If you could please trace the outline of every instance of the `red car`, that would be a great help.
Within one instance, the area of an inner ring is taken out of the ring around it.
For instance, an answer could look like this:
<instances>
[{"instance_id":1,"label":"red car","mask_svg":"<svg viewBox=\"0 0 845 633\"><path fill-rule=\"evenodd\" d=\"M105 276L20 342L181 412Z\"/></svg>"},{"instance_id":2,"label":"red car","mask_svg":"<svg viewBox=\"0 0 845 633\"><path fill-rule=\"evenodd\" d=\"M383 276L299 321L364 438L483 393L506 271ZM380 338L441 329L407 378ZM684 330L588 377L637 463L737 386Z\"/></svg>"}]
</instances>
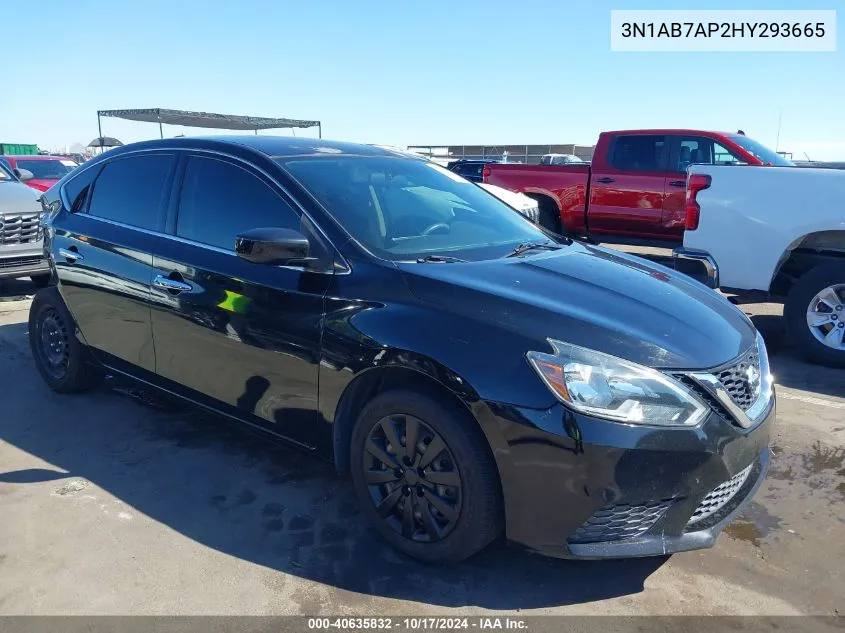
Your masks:
<instances>
[{"instance_id":1,"label":"red car","mask_svg":"<svg viewBox=\"0 0 845 633\"><path fill-rule=\"evenodd\" d=\"M692 164L715 164L792 166L788 160L745 135L684 129L645 129L607 132L600 135L591 164L554 165L490 164L483 169L483 181L525 194L539 200L541 226L555 232L590 236L602 242L677 244L683 240L687 169Z\"/></svg>"},{"instance_id":2,"label":"red car","mask_svg":"<svg viewBox=\"0 0 845 633\"><path fill-rule=\"evenodd\" d=\"M68 173L78 166L76 162L65 157L45 155L0 155L0 159L12 170L26 170L34 176L30 179L21 178L25 184L39 191L46 191ZM20 178L21 174L16 171L14 173Z\"/></svg>"}]
</instances>

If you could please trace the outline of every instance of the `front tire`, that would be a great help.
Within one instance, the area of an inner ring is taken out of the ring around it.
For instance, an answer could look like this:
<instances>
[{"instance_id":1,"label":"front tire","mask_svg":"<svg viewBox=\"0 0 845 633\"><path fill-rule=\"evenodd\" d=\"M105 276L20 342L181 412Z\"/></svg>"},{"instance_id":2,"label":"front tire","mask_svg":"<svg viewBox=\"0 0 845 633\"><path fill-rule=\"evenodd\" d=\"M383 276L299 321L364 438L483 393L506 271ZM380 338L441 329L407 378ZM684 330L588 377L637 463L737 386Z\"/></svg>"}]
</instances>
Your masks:
<instances>
[{"instance_id":1,"label":"front tire","mask_svg":"<svg viewBox=\"0 0 845 633\"><path fill-rule=\"evenodd\" d=\"M784 308L785 326L793 342L800 352L816 363L845 368L845 265L827 264L812 269L803 275L790 290Z\"/></svg>"},{"instance_id":2,"label":"front tire","mask_svg":"<svg viewBox=\"0 0 845 633\"><path fill-rule=\"evenodd\" d=\"M500 534L502 522L501 497L498 474L485 438L469 414L458 407L446 406L427 396L412 391L396 390L380 394L363 409L353 430L350 453L353 483L364 513L379 533L396 548L413 557L428 563L452 563L460 561L480 551Z\"/></svg>"},{"instance_id":3,"label":"front tire","mask_svg":"<svg viewBox=\"0 0 845 633\"><path fill-rule=\"evenodd\" d=\"M29 315L29 341L36 367L44 380L50 388L59 393L76 393L88 390L99 384L103 377L102 371L94 365L90 352L75 336L75 325L58 292L54 287L37 292L32 302Z\"/></svg>"}]
</instances>

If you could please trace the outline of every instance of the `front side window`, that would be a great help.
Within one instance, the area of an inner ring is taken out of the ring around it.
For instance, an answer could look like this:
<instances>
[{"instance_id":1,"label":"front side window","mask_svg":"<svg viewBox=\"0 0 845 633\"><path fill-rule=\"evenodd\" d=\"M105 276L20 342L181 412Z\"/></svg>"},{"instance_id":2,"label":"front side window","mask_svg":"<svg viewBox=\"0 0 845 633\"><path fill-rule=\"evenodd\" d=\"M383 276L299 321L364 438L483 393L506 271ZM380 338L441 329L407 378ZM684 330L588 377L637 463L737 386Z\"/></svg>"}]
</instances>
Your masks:
<instances>
[{"instance_id":1,"label":"front side window","mask_svg":"<svg viewBox=\"0 0 845 633\"><path fill-rule=\"evenodd\" d=\"M661 159L666 143L665 135L624 135L616 137L611 154L610 163L616 169L627 171L659 171Z\"/></svg>"},{"instance_id":2,"label":"front side window","mask_svg":"<svg viewBox=\"0 0 845 633\"><path fill-rule=\"evenodd\" d=\"M462 259L477 260L503 256L519 243L551 241L545 234L504 203L478 186L431 162L383 156L303 157L277 157L276 161L315 198L353 238L375 255L390 260L412 260L430 255L442 254Z\"/></svg>"},{"instance_id":3,"label":"front side window","mask_svg":"<svg viewBox=\"0 0 845 633\"><path fill-rule=\"evenodd\" d=\"M190 156L186 167L179 202L176 230L177 236L226 250L234 250L237 235L247 230L272 227L300 230L300 218L290 206L264 182L248 171L231 163L212 158Z\"/></svg>"},{"instance_id":4,"label":"front side window","mask_svg":"<svg viewBox=\"0 0 845 633\"><path fill-rule=\"evenodd\" d=\"M175 157L169 154L143 154L116 159L106 164L94 184L88 211L90 215L149 230L157 230L166 192L166 185Z\"/></svg>"},{"instance_id":5,"label":"front side window","mask_svg":"<svg viewBox=\"0 0 845 633\"><path fill-rule=\"evenodd\" d=\"M728 149L709 138L698 137L694 138L681 138L677 160L673 171L685 172L690 165L704 164L709 165L738 165L744 163Z\"/></svg>"}]
</instances>

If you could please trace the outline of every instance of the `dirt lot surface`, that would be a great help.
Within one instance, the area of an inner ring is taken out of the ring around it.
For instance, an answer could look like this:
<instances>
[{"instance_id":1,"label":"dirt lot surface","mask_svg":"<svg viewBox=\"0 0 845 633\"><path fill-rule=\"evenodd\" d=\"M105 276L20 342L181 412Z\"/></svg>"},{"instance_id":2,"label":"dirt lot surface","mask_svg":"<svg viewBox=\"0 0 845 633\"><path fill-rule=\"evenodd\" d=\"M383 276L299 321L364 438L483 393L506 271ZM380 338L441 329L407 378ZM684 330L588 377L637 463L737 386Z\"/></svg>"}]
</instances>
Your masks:
<instances>
[{"instance_id":1,"label":"dirt lot surface","mask_svg":"<svg viewBox=\"0 0 845 633\"><path fill-rule=\"evenodd\" d=\"M263 441L223 420L188 409L147 402L110 385L78 397L52 394L36 373L27 342L28 285L22 281L0 284L0 372L4 392L0 414L0 614L476 614L488 611L537 614L845 614L845 372L808 365L783 340L778 305L744 305L768 340L779 391L779 417L774 440L775 461L771 474L746 514L729 527L713 549L661 558L628 561L578 562L547 559L496 545L466 563L450 568L426 567L395 554L366 527L355 505L350 484L325 464Z\"/></svg>"}]
</instances>

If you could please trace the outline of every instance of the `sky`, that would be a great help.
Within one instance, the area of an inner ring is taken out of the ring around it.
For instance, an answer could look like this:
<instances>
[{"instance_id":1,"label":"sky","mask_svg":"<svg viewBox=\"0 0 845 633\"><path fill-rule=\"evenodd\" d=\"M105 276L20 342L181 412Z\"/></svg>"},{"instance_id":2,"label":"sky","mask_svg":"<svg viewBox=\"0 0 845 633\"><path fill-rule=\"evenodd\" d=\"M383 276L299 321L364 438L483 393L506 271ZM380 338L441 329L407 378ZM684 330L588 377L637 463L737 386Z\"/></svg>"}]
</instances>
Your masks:
<instances>
[{"instance_id":1,"label":"sky","mask_svg":"<svg viewBox=\"0 0 845 633\"><path fill-rule=\"evenodd\" d=\"M7 45L0 67L0 142L35 143L47 150L97 138L97 110L153 107L322 120L324 138L403 146L421 144L594 143L601 130L658 127L682 127L730 131L740 130L767 145L816 160L845 160L845 54L839 33L836 53L643 53L610 51L610 9L790 9L832 9L839 1L685 2L570 0L279 0L137 1L43 0L36 15L26 10L1 11L0 27ZM129 142L158 137L158 125L105 118L102 133ZM164 136L206 134L210 131L165 125ZM317 131L297 130L299 136L314 136Z\"/></svg>"}]
</instances>

